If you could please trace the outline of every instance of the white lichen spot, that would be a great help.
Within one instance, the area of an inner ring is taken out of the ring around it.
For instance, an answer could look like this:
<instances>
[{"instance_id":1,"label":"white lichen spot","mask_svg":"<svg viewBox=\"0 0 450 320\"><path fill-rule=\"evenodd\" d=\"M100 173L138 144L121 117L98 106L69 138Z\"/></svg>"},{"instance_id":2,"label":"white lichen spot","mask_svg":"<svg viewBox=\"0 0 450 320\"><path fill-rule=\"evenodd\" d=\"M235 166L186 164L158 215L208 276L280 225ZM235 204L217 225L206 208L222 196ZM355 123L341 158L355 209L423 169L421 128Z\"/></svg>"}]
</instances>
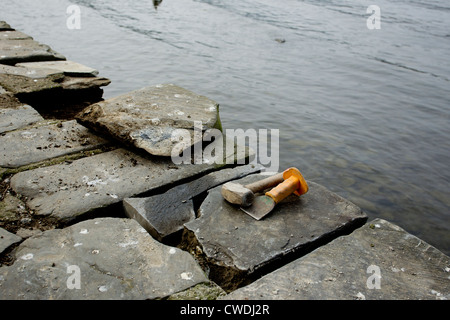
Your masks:
<instances>
[{"instance_id":1,"label":"white lichen spot","mask_svg":"<svg viewBox=\"0 0 450 320\"><path fill-rule=\"evenodd\" d=\"M376 229L377 228L381 228L380 224L375 224Z\"/></svg>"},{"instance_id":2,"label":"white lichen spot","mask_svg":"<svg viewBox=\"0 0 450 320\"><path fill-rule=\"evenodd\" d=\"M123 248L125 248L129 246L137 245L140 242L136 241L128 241L130 242L123 243L119 243L118 245Z\"/></svg>"},{"instance_id":3,"label":"white lichen spot","mask_svg":"<svg viewBox=\"0 0 450 320\"><path fill-rule=\"evenodd\" d=\"M83 196L88 197L90 196L90 193L87 193Z\"/></svg>"},{"instance_id":4,"label":"white lichen spot","mask_svg":"<svg viewBox=\"0 0 450 320\"><path fill-rule=\"evenodd\" d=\"M356 295L356 298L359 300L366 300L366 299L365 295L360 292L359 291Z\"/></svg>"},{"instance_id":5,"label":"white lichen spot","mask_svg":"<svg viewBox=\"0 0 450 320\"><path fill-rule=\"evenodd\" d=\"M152 124L153 125L159 125L161 122L159 118L152 118L154 119L149 119L149 120Z\"/></svg>"},{"instance_id":6,"label":"white lichen spot","mask_svg":"<svg viewBox=\"0 0 450 320\"><path fill-rule=\"evenodd\" d=\"M84 244L80 243L76 243L75 242L74 247L82 246Z\"/></svg>"},{"instance_id":7,"label":"white lichen spot","mask_svg":"<svg viewBox=\"0 0 450 320\"><path fill-rule=\"evenodd\" d=\"M110 194L108 195L114 199L118 199L118 196L115 194Z\"/></svg>"},{"instance_id":8,"label":"white lichen spot","mask_svg":"<svg viewBox=\"0 0 450 320\"><path fill-rule=\"evenodd\" d=\"M90 252L93 254L99 254L99 250L95 249Z\"/></svg>"},{"instance_id":9,"label":"white lichen spot","mask_svg":"<svg viewBox=\"0 0 450 320\"><path fill-rule=\"evenodd\" d=\"M22 260L30 260L34 258L34 255L31 253L27 253L29 254L26 254L22 256L21 257Z\"/></svg>"},{"instance_id":10,"label":"white lichen spot","mask_svg":"<svg viewBox=\"0 0 450 320\"><path fill-rule=\"evenodd\" d=\"M445 267L444 270L446 272L450 272L450 267Z\"/></svg>"},{"instance_id":11,"label":"white lichen spot","mask_svg":"<svg viewBox=\"0 0 450 320\"><path fill-rule=\"evenodd\" d=\"M181 274L181 278L184 280L191 280L193 278L193 274L190 272L184 272Z\"/></svg>"},{"instance_id":12,"label":"white lichen spot","mask_svg":"<svg viewBox=\"0 0 450 320\"><path fill-rule=\"evenodd\" d=\"M101 292L106 292L108 290L106 286L101 286L97 289Z\"/></svg>"},{"instance_id":13,"label":"white lichen spot","mask_svg":"<svg viewBox=\"0 0 450 320\"><path fill-rule=\"evenodd\" d=\"M174 248L172 248L169 250L169 254L175 254L176 253L176 249Z\"/></svg>"},{"instance_id":14,"label":"white lichen spot","mask_svg":"<svg viewBox=\"0 0 450 320\"><path fill-rule=\"evenodd\" d=\"M88 229L82 229L82 231L81 229L79 233L82 234L88 234L89 233Z\"/></svg>"}]
</instances>

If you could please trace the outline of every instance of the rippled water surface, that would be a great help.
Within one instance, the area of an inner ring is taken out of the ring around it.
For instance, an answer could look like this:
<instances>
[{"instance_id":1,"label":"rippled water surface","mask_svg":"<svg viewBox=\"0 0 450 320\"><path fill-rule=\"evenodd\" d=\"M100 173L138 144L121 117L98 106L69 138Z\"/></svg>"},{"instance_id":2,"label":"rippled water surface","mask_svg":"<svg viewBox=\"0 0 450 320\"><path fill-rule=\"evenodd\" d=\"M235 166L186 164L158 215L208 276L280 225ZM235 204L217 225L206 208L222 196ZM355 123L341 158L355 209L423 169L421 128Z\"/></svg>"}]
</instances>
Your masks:
<instances>
[{"instance_id":1,"label":"rippled water surface","mask_svg":"<svg viewBox=\"0 0 450 320\"><path fill-rule=\"evenodd\" d=\"M105 88L105 99L149 85L161 83L174 83L215 100L220 104L220 113L224 128L280 129L280 170L290 166L297 166L307 179L318 182L357 204L366 211L371 219L379 217L395 223L450 255L450 167L450 3L445 0L358 1L354 0L290 0L280 1L258 0L164 0L156 11L151 1L111 0L1 0L0 18L73 60L93 67L112 80L112 84ZM71 30L66 27L67 7L76 3L81 9L81 30ZM369 30L365 24L369 16L365 9L374 3L381 8L381 30Z\"/></svg>"}]
</instances>

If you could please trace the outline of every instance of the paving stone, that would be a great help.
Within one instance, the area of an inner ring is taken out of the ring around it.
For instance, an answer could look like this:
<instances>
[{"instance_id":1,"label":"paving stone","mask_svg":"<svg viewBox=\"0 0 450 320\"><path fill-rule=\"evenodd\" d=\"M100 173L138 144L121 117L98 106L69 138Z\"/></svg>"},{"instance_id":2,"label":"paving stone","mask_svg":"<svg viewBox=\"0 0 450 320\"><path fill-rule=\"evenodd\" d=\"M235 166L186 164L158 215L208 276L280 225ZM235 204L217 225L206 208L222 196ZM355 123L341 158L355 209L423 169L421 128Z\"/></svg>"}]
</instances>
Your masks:
<instances>
[{"instance_id":1,"label":"paving stone","mask_svg":"<svg viewBox=\"0 0 450 320\"><path fill-rule=\"evenodd\" d=\"M205 192L209 189L228 181L240 178L249 174L261 171L264 167L256 165L246 165L233 168L220 170L205 175L191 182L177 186L164 193L144 198L128 198L123 200L124 207L126 215L136 220L155 238L161 241L166 237L183 229L183 224L197 218L194 209L193 198Z\"/></svg>"},{"instance_id":2,"label":"paving stone","mask_svg":"<svg viewBox=\"0 0 450 320\"><path fill-rule=\"evenodd\" d=\"M2 228L0 228L0 254L12 245L21 241L23 239L22 238L14 234L9 232L6 230Z\"/></svg>"},{"instance_id":3,"label":"paving stone","mask_svg":"<svg viewBox=\"0 0 450 320\"><path fill-rule=\"evenodd\" d=\"M40 79L45 78L51 75L58 75L62 76L63 72L54 69L44 68L35 69L31 68L14 66L6 65L0 65L0 74L6 74L11 75L22 76L33 79Z\"/></svg>"},{"instance_id":4,"label":"paving stone","mask_svg":"<svg viewBox=\"0 0 450 320\"><path fill-rule=\"evenodd\" d=\"M2 109L0 104L0 134L5 132L14 130L28 126L44 120L37 111L28 105L21 105L15 108ZM0 135L0 140L4 139Z\"/></svg>"},{"instance_id":5,"label":"paving stone","mask_svg":"<svg viewBox=\"0 0 450 320\"><path fill-rule=\"evenodd\" d=\"M52 74L44 78L33 78L26 76L3 73L0 73L0 85L5 89L19 97L25 95L34 94L34 95L43 93L47 94L46 98L49 99L51 92L61 92L63 88L62 87L61 82L65 76L59 73L57 74Z\"/></svg>"},{"instance_id":6,"label":"paving stone","mask_svg":"<svg viewBox=\"0 0 450 320\"><path fill-rule=\"evenodd\" d=\"M356 299L379 300L444 300L450 298L450 258L420 239L410 234L396 225L384 220L377 219L356 230L350 235L341 237L303 257L267 275L253 283L229 294L225 299L274 300L302 299L315 300L343 300Z\"/></svg>"},{"instance_id":7,"label":"paving stone","mask_svg":"<svg viewBox=\"0 0 450 320\"><path fill-rule=\"evenodd\" d=\"M69 221L87 212L121 202L124 198L136 197L163 187L168 188L181 183L185 179L189 179L222 168L215 164L185 164L175 165L169 157L144 157L123 148L112 151L58 165L21 172L11 177L11 185L14 191L29 198L27 205L39 215L50 216L62 221Z\"/></svg>"},{"instance_id":8,"label":"paving stone","mask_svg":"<svg viewBox=\"0 0 450 320\"><path fill-rule=\"evenodd\" d=\"M0 31L5 31L14 30L9 24L4 21L0 21Z\"/></svg>"},{"instance_id":9,"label":"paving stone","mask_svg":"<svg viewBox=\"0 0 450 320\"><path fill-rule=\"evenodd\" d=\"M30 36L26 34L19 31L11 30L6 30L8 31L4 31L0 32L0 41L5 40L32 40L34 39Z\"/></svg>"},{"instance_id":10,"label":"paving stone","mask_svg":"<svg viewBox=\"0 0 450 320\"><path fill-rule=\"evenodd\" d=\"M51 69L61 72L68 76L79 77L94 77L99 74L98 70L89 67L73 61L66 60L64 61L53 61L33 62L19 63L15 65L18 67L23 67L37 70L42 69L46 70Z\"/></svg>"},{"instance_id":11,"label":"paving stone","mask_svg":"<svg viewBox=\"0 0 450 320\"><path fill-rule=\"evenodd\" d=\"M65 90L79 90L94 89L105 86L109 85L112 81L108 79L103 77L72 77L66 76L61 83L62 88Z\"/></svg>"},{"instance_id":12,"label":"paving stone","mask_svg":"<svg viewBox=\"0 0 450 320\"><path fill-rule=\"evenodd\" d=\"M219 115L218 104L214 101L172 84L165 84L147 87L126 94L91 105L79 114L77 118L81 123L95 130L99 130L118 140L142 149L153 155L164 156L171 156L174 148L180 145L179 141L173 138L180 136L180 131L187 134L190 138L183 141L185 150L193 145L202 141L203 131L213 128L221 129ZM200 134L194 134L195 122L201 123Z\"/></svg>"},{"instance_id":13,"label":"paving stone","mask_svg":"<svg viewBox=\"0 0 450 320\"><path fill-rule=\"evenodd\" d=\"M0 136L0 167L7 168L15 168L83 151L94 149L106 144L107 141L93 134L86 128L80 125L74 120L32 128L29 128L6 133Z\"/></svg>"},{"instance_id":14,"label":"paving stone","mask_svg":"<svg viewBox=\"0 0 450 320\"><path fill-rule=\"evenodd\" d=\"M280 259L286 259L291 254L295 253L299 255L311 248L325 241L330 240L344 233L350 232L365 222L368 218L359 207L331 192L324 187L313 182L308 182L309 191L300 197L290 196L277 205L270 215L259 221L240 210L238 206L232 205L223 199L220 190L221 186L211 189L199 210L200 217L185 224L185 230L183 236L187 251L193 251L198 245L204 253L200 257L212 270L217 269L218 275L213 274L211 279L227 290L231 290L246 280L247 276ZM257 174L236 181L245 184L263 179L265 175Z\"/></svg>"},{"instance_id":15,"label":"paving stone","mask_svg":"<svg viewBox=\"0 0 450 320\"><path fill-rule=\"evenodd\" d=\"M44 61L63 60L67 60L64 56L58 53L53 50L47 45L42 44L34 40L26 39L27 40L22 40L0 41L0 64L14 65L17 63L25 62Z\"/></svg>"},{"instance_id":16,"label":"paving stone","mask_svg":"<svg viewBox=\"0 0 450 320\"><path fill-rule=\"evenodd\" d=\"M25 300L88 300L113 299L138 300L163 298L208 281L201 269L190 254L179 249L161 244L155 240L133 219L99 218L78 223L67 228L50 230L28 239L18 246L15 255L17 259L13 265L0 268L0 299Z\"/></svg>"}]
</instances>

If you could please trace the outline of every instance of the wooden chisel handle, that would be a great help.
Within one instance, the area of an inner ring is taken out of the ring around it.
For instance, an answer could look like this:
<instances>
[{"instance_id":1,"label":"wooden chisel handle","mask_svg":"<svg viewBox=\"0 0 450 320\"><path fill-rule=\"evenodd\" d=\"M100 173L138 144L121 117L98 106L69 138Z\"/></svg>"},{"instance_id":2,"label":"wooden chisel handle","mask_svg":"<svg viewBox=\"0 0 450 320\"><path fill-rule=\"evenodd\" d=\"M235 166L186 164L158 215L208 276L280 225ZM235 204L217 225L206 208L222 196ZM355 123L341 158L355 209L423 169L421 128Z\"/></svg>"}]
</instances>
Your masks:
<instances>
[{"instance_id":1,"label":"wooden chisel handle","mask_svg":"<svg viewBox=\"0 0 450 320\"><path fill-rule=\"evenodd\" d=\"M284 181L283 177L283 173L279 173L259 181L249 184L245 185L244 187L250 190L254 193L257 193L262 191L268 188L271 188L279 184Z\"/></svg>"}]
</instances>

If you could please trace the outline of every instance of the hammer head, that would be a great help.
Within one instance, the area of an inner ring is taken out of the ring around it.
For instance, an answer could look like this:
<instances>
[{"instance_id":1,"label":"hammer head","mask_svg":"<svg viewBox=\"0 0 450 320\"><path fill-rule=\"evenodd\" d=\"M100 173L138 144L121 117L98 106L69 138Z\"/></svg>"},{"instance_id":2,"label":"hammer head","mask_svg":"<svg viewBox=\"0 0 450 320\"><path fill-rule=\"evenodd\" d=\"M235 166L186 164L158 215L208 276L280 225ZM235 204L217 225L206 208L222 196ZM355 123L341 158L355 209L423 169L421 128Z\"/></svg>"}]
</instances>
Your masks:
<instances>
[{"instance_id":1,"label":"hammer head","mask_svg":"<svg viewBox=\"0 0 450 320\"><path fill-rule=\"evenodd\" d=\"M249 189L240 184L231 182L228 182L222 185L221 194L228 202L245 207L252 205L254 198L254 193Z\"/></svg>"}]
</instances>

